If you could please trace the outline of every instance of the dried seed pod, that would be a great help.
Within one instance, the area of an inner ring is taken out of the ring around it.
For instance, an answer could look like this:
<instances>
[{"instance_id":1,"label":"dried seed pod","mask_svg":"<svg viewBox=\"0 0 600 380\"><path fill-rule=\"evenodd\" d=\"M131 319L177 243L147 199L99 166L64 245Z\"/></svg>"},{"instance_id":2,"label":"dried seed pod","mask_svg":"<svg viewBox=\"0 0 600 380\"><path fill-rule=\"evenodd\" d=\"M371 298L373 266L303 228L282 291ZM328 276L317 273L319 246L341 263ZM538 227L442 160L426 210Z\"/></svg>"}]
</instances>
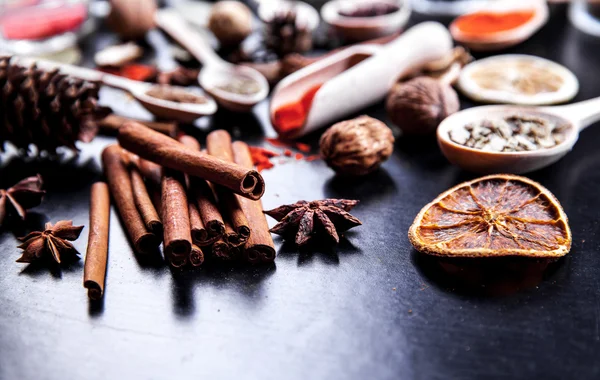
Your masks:
<instances>
[{"instance_id":1,"label":"dried seed pod","mask_svg":"<svg viewBox=\"0 0 600 380\"><path fill-rule=\"evenodd\" d=\"M391 131L385 124L378 120L367 116L362 116L355 119L345 121L335 124L326 131L321 138L320 142L321 154L329 166L339 174L352 175L365 175L377 169L393 153L394 139Z\"/></svg>"},{"instance_id":2,"label":"dried seed pod","mask_svg":"<svg viewBox=\"0 0 600 380\"><path fill-rule=\"evenodd\" d=\"M252 31L252 14L248 7L239 1L222 1L217 3L212 7L208 23L208 27L217 38L223 45L236 45L243 41Z\"/></svg>"},{"instance_id":3,"label":"dried seed pod","mask_svg":"<svg viewBox=\"0 0 600 380\"><path fill-rule=\"evenodd\" d=\"M388 116L402 131L408 134L430 134L435 132L440 122L448 116L458 111L460 107L458 96L452 87L442 81L426 77L417 77L407 82L396 84L390 92L386 104Z\"/></svg>"}]
</instances>

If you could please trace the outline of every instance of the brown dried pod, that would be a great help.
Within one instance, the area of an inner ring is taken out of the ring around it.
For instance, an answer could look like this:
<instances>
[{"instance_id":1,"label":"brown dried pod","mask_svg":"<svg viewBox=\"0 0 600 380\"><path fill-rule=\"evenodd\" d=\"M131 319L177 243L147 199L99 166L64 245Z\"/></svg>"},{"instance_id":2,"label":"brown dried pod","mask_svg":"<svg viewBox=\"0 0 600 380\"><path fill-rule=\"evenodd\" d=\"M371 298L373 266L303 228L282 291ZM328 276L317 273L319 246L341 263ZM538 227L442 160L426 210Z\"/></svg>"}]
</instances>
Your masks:
<instances>
[{"instance_id":1,"label":"brown dried pod","mask_svg":"<svg viewBox=\"0 0 600 380\"><path fill-rule=\"evenodd\" d=\"M368 174L378 168L392 154L395 140L391 131L383 122L368 116L363 116L338 123L329 128L322 136L320 142L321 154L328 165L339 174L360 176Z\"/></svg>"},{"instance_id":2,"label":"brown dried pod","mask_svg":"<svg viewBox=\"0 0 600 380\"><path fill-rule=\"evenodd\" d=\"M238 1L220 1L212 7L208 23L208 27L222 45L236 45L243 41L252 31L252 14L249 8L244 4Z\"/></svg>"},{"instance_id":3,"label":"brown dried pod","mask_svg":"<svg viewBox=\"0 0 600 380\"><path fill-rule=\"evenodd\" d=\"M430 134L435 132L440 122L448 116L458 111L460 107L459 99L454 89L443 81L426 77L418 77L406 82L396 84L389 93L386 104L387 113L392 122L398 126L402 131L408 134Z\"/></svg>"}]
</instances>

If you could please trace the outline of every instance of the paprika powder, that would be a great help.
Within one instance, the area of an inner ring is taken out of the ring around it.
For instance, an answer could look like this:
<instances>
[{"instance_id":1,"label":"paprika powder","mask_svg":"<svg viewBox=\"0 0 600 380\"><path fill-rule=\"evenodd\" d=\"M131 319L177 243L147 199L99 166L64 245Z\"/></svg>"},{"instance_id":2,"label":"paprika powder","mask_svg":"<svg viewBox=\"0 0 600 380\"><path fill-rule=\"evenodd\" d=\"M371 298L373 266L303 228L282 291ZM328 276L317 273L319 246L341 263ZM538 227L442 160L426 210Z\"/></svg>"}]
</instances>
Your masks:
<instances>
[{"instance_id":1,"label":"paprika powder","mask_svg":"<svg viewBox=\"0 0 600 380\"><path fill-rule=\"evenodd\" d=\"M282 106L275 111L274 118L274 127L279 134L288 134L301 128L305 122L313 100L316 94L322 85L321 83L309 89L302 97L299 101L293 102Z\"/></svg>"},{"instance_id":2,"label":"paprika powder","mask_svg":"<svg viewBox=\"0 0 600 380\"><path fill-rule=\"evenodd\" d=\"M508 12L495 12L485 11L477 12L458 17L454 22L454 26L463 33L474 36L481 35L487 35L510 30L521 26L532 20L535 15L535 10L520 10Z\"/></svg>"}]
</instances>

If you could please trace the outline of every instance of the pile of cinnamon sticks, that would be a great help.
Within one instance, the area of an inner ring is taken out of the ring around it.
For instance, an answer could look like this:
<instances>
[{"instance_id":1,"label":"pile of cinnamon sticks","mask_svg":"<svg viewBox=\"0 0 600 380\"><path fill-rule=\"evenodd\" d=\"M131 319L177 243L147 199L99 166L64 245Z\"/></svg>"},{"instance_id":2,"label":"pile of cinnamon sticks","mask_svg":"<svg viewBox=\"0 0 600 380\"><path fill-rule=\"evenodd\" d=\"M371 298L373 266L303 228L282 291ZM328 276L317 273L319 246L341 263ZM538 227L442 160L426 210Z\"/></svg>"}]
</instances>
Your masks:
<instances>
[{"instance_id":1,"label":"pile of cinnamon sticks","mask_svg":"<svg viewBox=\"0 0 600 380\"><path fill-rule=\"evenodd\" d=\"M221 130L214 131L207 136L206 151L202 151L197 139L189 136L182 136L177 140L164 135L138 123L132 122L123 125L119 130L119 145L107 146L102 155L104 169L113 199L136 252L143 255L157 252L162 241L165 258L173 267L182 267L186 265L199 266L208 258L221 261L249 263L273 262L276 256L273 242L260 200L264 192L264 181L260 174L254 170L249 147L243 142L232 142L228 132Z\"/></svg>"}]
</instances>

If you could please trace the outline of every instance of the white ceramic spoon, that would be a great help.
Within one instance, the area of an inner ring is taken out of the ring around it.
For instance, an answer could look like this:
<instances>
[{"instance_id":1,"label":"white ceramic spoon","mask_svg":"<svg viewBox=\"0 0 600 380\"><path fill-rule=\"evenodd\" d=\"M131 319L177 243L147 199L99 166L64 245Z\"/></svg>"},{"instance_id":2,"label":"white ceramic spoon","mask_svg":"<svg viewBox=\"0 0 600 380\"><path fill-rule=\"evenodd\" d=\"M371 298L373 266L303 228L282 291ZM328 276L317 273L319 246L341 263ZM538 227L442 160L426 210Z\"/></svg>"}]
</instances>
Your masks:
<instances>
[{"instance_id":1,"label":"white ceramic spoon","mask_svg":"<svg viewBox=\"0 0 600 380\"><path fill-rule=\"evenodd\" d=\"M47 70L59 69L61 73L67 74L77 78L90 81L99 82L105 85L127 91L149 111L154 115L164 119L185 122L190 122L204 116L213 114L217 111L217 106L215 102L211 97L204 94L201 95L206 99L206 103L182 103L161 99L148 95L148 91L157 85L144 82L136 81L106 73L91 69L49 61L25 58L18 58L19 63L26 66L33 64L42 69ZM186 88L175 86L168 86L169 88L176 89L180 92L184 92L195 95L200 95L190 91Z\"/></svg>"},{"instance_id":2,"label":"white ceramic spoon","mask_svg":"<svg viewBox=\"0 0 600 380\"><path fill-rule=\"evenodd\" d=\"M535 13L532 19L520 26L506 31L482 35L474 35L465 33L456 26L456 19L449 27L451 33L454 40L475 51L493 51L507 48L518 44L528 39L542 27L547 22L549 13L548 6L545 0L502 0L488 3L483 9L473 13L484 12L495 12L502 13L523 10L534 10Z\"/></svg>"},{"instance_id":3,"label":"white ceramic spoon","mask_svg":"<svg viewBox=\"0 0 600 380\"><path fill-rule=\"evenodd\" d=\"M252 107L267 97L269 92L269 86L265 77L255 69L245 66L234 65L220 58L200 34L190 27L187 23L175 10L167 9L156 12L155 19L157 25L183 46L197 59L204 65L198 79L202 88L213 96L220 105L231 110L243 112L249 111ZM252 80L259 86L257 92L247 95L238 94L220 89L219 87L228 84L234 78Z\"/></svg>"},{"instance_id":4,"label":"white ceramic spoon","mask_svg":"<svg viewBox=\"0 0 600 380\"><path fill-rule=\"evenodd\" d=\"M581 131L590 125L600 120L600 97L570 105L550 107L491 106L483 106L467 109L454 114L445 119L438 128L437 137L440 148L449 161L465 170L483 173L525 173L543 168L557 161L569 152L577 141ZM501 118L515 114L520 115L531 115L551 119L568 126L563 143L551 148L520 152L490 152L463 146L450 140L449 133L452 129L462 127L470 123L485 119Z\"/></svg>"}]
</instances>

